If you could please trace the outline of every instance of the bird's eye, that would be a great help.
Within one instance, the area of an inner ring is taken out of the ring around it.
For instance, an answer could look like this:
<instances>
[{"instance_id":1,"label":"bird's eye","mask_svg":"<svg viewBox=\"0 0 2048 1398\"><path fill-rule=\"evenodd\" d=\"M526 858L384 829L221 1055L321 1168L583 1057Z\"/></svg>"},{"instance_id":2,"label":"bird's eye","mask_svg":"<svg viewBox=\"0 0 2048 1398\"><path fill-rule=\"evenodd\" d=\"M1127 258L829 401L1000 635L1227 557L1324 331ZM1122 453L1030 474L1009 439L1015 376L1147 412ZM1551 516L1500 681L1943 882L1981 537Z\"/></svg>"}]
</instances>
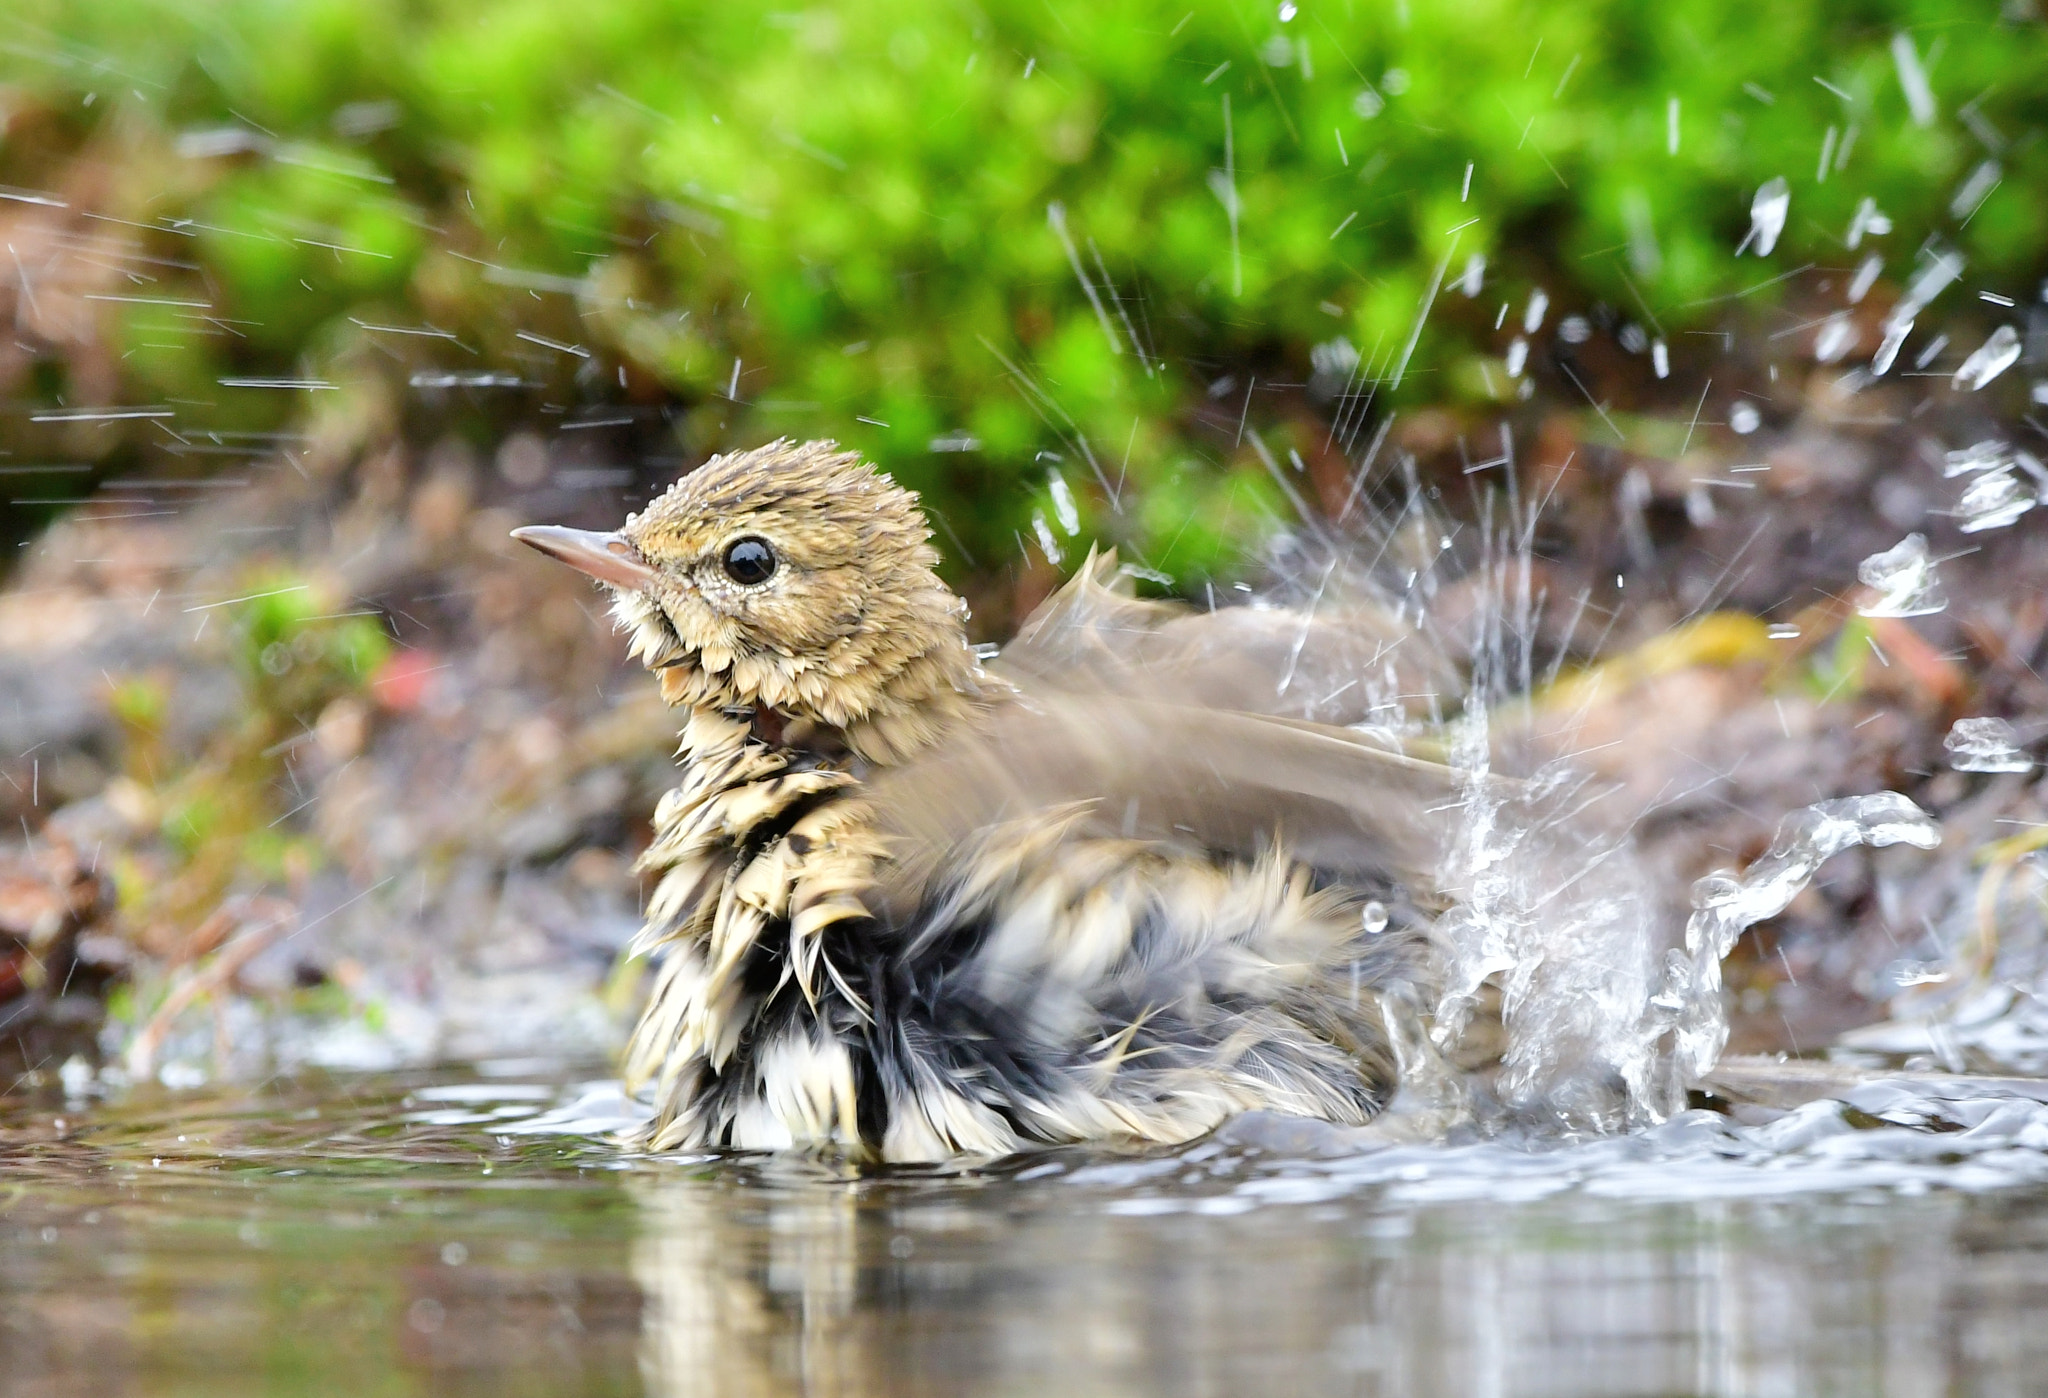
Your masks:
<instances>
[{"instance_id":1,"label":"bird's eye","mask_svg":"<svg viewBox=\"0 0 2048 1398\"><path fill-rule=\"evenodd\" d=\"M745 586L757 586L769 580L777 569L777 558L769 544L760 538L748 537L736 541L727 547L723 557L723 570L735 582Z\"/></svg>"}]
</instances>

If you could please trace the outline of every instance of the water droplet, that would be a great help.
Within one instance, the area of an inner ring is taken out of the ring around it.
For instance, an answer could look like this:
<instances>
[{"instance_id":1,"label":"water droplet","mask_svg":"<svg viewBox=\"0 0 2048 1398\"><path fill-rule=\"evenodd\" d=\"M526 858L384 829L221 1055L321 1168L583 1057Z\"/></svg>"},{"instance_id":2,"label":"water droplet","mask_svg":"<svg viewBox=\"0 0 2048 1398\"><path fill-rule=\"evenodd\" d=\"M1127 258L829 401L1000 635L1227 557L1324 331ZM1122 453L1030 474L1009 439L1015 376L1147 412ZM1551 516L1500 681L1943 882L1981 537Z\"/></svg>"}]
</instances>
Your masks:
<instances>
[{"instance_id":1,"label":"water droplet","mask_svg":"<svg viewBox=\"0 0 2048 1398\"><path fill-rule=\"evenodd\" d=\"M1872 373L1879 376L1886 374L1893 365L1906 337L1913 330L1914 320L1910 317L1900 318L1896 316L1886 321L1884 336L1871 364Z\"/></svg>"},{"instance_id":2,"label":"water droplet","mask_svg":"<svg viewBox=\"0 0 2048 1398\"><path fill-rule=\"evenodd\" d=\"M1073 493L1061 474L1055 470L1049 474L1049 490L1060 526L1069 537L1078 534L1080 524L1079 513Z\"/></svg>"},{"instance_id":3,"label":"water droplet","mask_svg":"<svg viewBox=\"0 0 2048 1398\"><path fill-rule=\"evenodd\" d=\"M1945 479L1973 473L2010 468L2013 461L2009 444L1997 439L1984 439L1958 450L1944 453L1942 473Z\"/></svg>"},{"instance_id":4,"label":"water droplet","mask_svg":"<svg viewBox=\"0 0 2048 1398\"><path fill-rule=\"evenodd\" d=\"M1729 426L1736 434L1746 436L1754 433L1761 424L1761 415L1753 405L1745 401L1739 401L1730 409Z\"/></svg>"},{"instance_id":5,"label":"water droplet","mask_svg":"<svg viewBox=\"0 0 2048 1398\"><path fill-rule=\"evenodd\" d=\"M1468 259L1460 280L1460 288L1468 298L1476 298L1483 288L1486 259L1483 254L1474 253Z\"/></svg>"},{"instance_id":6,"label":"water droplet","mask_svg":"<svg viewBox=\"0 0 2048 1398\"><path fill-rule=\"evenodd\" d=\"M1971 533L2009 526L2038 503L2034 493L2021 483L2009 468L2001 468L1978 475L1964 490L1956 510L1962 532Z\"/></svg>"},{"instance_id":7,"label":"water droplet","mask_svg":"<svg viewBox=\"0 0 2048 1398\"><path fill-rule=\"evenodd\" d=\"M1915 532L1890 549L1866 558L1858 567L1858 579L1879 595L1858 609L1861 615L1874 618L1930 615L1943 611L1948 603L1929 556L1925 537Z\"/></svg>"},{"instance_id":8,"label":"water droplet","mask_svg":"<svg viewBox=\"0 0 2048 1398\"><path fill-rule=\"evenodd\" d=\"M1368 935L1376 935L1384 931L1389 922L1388 910L1381 901L1374 900L1365 904L1361 912L1361 926Z\"/></svg>"},{"instance_id":9,"label":"water droplet","mask_svg":"<svg viewBox=\"0 0 2048 1398\"><path fill-rule=\"evenodd\" d=\"M1789 185L1781 175L1769 181L1759 188L1752 201L1750 230L1744 241L1744 248L1753 248L1758 256L1767 256L1773 251L1787 220L1790 196Z\"/></svg>"},{"instance_id":10,"label":"water droplet","mask_svg":"<svg viewBox=\"0 0 2048 1398\"><path fill-rule=\"evenodd\" d=\"M1857 248L1866 234L1882 236L1892 231L1892 221L1879 210L1873 198L1865 197L1860 202L1854 214L1845 239L1847 247L1852 250Z\"/></svg>"},{"instance_id":11,"label":"water droplet","mask_svg":"<svg viewBox=\"0 0 2048 1398\"><path fill-rule=\"evenodd\" d=\"M1973 717L1956 720L1942 745L1951 755L1951 766L1957 771L1989 773L2026 772L2034 766L2033 760L2021 750L2018 735L2012 724L2006 720L1994 717Z\"/></svg>"},{"instance_id":12,"label":"water droplet","mask_svg":"<svg viewBox=\"0 0 2048 1398\"><path fill-rule=\"evenodd\" d=\"M1823 364L1835 363L1844 357L1855 345L1857 333L1853 319L1846 311L1827 318L1816 332L1813 351L1816 361Z\"/></svg>"},{"instance_id":13,"label":"water droplet","mask_svg":"<svg viewBox=\"0 0 2048 1398\"><path fill-rule=\"evenodd\" d=\"M1967 358L1954 377L1954 386L1974 391L1981 390L2019 360L2022 347L2019 335L2011 325L2002 325L1993 331L1984 344Z\"/></svg>"}]
</instances>

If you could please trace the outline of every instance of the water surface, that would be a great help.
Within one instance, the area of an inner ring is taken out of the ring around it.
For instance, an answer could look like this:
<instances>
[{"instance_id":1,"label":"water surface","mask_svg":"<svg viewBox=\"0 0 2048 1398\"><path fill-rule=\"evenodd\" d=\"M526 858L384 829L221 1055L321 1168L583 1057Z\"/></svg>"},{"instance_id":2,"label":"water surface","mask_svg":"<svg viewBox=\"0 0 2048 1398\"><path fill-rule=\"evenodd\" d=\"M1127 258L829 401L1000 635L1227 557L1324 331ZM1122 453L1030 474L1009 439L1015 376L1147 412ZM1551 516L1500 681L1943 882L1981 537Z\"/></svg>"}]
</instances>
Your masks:
<instances>
[{"instance_id":1,"label":"water surface","mask_svg":"<svg viewBox=\"0 0 2048 1398\"><path fill-rule=\"evenodd\" d=\"M1648 1137L1545 1149L1401 1147L1360 1155L1256 1129L1161 1156L1052 1154L977 1173L860 1176L820 1161L626 1158L602 1141L531 1126L600 1123L607 1093L512 1064L516 1076L456 1072L325 1079L178 1094L156 1092L93 1108L14 1102L0 1111L0 1387L10 1394L968 1394L1925 1395L2041 1393L2048 1381L2048 1188L2028 1182L2043 1155L2028 1103L1996 1106L1912 1132L1830 1105L1774 1121L1774 1145L1696 1117Z\"/></svg>"}]
</instances>

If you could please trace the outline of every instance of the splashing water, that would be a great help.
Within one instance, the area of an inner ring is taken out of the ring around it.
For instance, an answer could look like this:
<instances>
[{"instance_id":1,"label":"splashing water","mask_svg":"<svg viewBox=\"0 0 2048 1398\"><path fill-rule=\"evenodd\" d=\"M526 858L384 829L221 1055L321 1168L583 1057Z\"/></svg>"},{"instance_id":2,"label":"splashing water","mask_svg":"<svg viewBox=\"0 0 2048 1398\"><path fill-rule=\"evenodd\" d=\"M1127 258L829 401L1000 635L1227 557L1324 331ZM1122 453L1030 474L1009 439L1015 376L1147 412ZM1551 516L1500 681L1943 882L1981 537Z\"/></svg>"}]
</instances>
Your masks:
<instances>
[{"instance_id":1,"label":"splashing water","mask_svg":"<svg viewBox=\"0 0 2048 1398\"><path fill-rule=\"evenodd\" d=\"M1963 533L1974 533L2011 525L2038 503L2036 495L2017 478L2009 467L1980 474L1964 491L1955 510Z\"/></svg>"},{"instance_id":2,"label":"splashing water","mask_svg":"<svg viewBox=\"0 0 2048 1398\"><path fill-rule=\"evenodd\" d=\"M1921 311L1952 283L1960 279L1967 262L1955 251L1941 251L1930 256L1909 284L1905 293L1887 316L1883 341L1872 363L1872 373L1881 376L1888 372Z\"/></svg>"},{"instance_id":3,"label":"splashing water","mask_svg":"<svg viewBox=\"0 0 2048 1398\"><path fill-rule=\"evenodd\" d=\"M1928 553L1925 536L1914 532L1892 548L1865 559L1858 567L1858 579L1879 595L1858 609L1860 615L1873 618L1899 618L1935 614L1944 610L1948 602Z\"/></svg>"},{"instance_id":4,"label":"splashing water","mask_svg":"<svg viewBox=\"0 0 2048 1398\"><path fill-rule=\"evenodd\" d=\"M2009 467L2013 460L2010 447L2003 441L1996 439L1986 439L1944 454L1942 472L1945 479L1972 473Z\"/></svg>"},{"instance_id":5,"label":"splashing water","mask_svg":"<svg viewBox=\"0 0 2048 1398\"><path fill-rule=\"evenodd\" d=\"M1893 316L1886 321L1883 337L1879 348L1873 357L1871 368L1874 375L1882 376L1890 370L1906 338L1914 327L1914 318Z\"/></svg>"},{"instance_id":6,"label":"splashing water","mask_svg":"<svg viewBox=\"0 0 2048 1398\"><path fill-rule=\"evenodd\" d=\"M1759 257L1770 255L1783 231L1789 211L1790 193L1788 181L1782 175L1769 181L1758 189L1751 203L1751 226L1738 252L1751 247Z\"/></svg>"},{"instance_id":7,"label":"splashing water","mask_svg":"<svg viewBox=\"0 0 2048 1398\"><path fill-rule=\"evenodd\" d=\"M1651 1095L1659 1073L1660 1048L1640 1027L1656 983L1657 916L1653 882L1638 864L1628 835L1560 812L1598 799L1567 759L1545 763L1523 782L1501 778L1494 769L1496 741L1488 706L1529 692L1527 637L1533 633L1529 519L1521 519L1517 538L1489 535L1480 622L1472 637L1472 680L1463 715L1450 727L1448 760L1464 777L1457 823L1440 864L1441 887L1455 901L1434 927L1441 978L1432 1037L1436 1047L1454 1058L1464 1046L1485 983L1498 985L1505 1046L1493 1089L1502 1107L1580 1129L1609 1130L1662 1115Z\"/></svg>"},{"instance_id":8,"label":"splashing water","mask_svg":"<svg viewBox=\"0 0 2048 1398\"><path fill-rule=\"evenodd\" d=\"M1693 886L1693 913L1686 925L1684 950L1668 954L1665 986L1653 1005L1669 1018L1673 1036L1671 1064L1674 1089L1695 1082L1713 1068L1727 1042L1728 1027L1722 1000L1721 962L1744 930L1785 910L1827 859L1857 845L1880 847L1903 843L1929 850L1940 842L1939 826L1911 800L1893 791L1816 803L1785 818L1768 852L1740 876L1724 871L1705 877Z\"/></svg>"},{"instance_id":9,"label":"splashing water","mask_svg":"<svg viewBox=\"0 0 2048 1398\"><path fill-rule=\"evenodd\" d=\"M1951 755L1951 765L1956 771L1986 773L2028 772L2034 765L2032 759L2021 749L2018 733L2009 721L1995 717L1974 717L1958 719L1944 739L1943 746Z\"/></svg>"},{"instance_id":10,"label":"splashing water","mask_svg":"<svg viewBox=\"0 0 2048 1398\"><path fill-rule=\"evenodd\" d=\"M1977 350L1968 357L1954 376L1955 387L1980 391L2017 362L2023 349L2019 333L2010 325L2000 325Z\"/></svg>"},{"instance_id":11,"label":"splashing water","mask_svg":"<svg viewBox=\"0 0 2048 1398\"><path fill-rule=\"evenodd\" d=\"M1841 312L1827 318L1816 332L1813 351L1816 362L1830 364L1838 362L1855 346L1858 333L1853 317L1848 312Z\"/></svg>"}]
</instances>

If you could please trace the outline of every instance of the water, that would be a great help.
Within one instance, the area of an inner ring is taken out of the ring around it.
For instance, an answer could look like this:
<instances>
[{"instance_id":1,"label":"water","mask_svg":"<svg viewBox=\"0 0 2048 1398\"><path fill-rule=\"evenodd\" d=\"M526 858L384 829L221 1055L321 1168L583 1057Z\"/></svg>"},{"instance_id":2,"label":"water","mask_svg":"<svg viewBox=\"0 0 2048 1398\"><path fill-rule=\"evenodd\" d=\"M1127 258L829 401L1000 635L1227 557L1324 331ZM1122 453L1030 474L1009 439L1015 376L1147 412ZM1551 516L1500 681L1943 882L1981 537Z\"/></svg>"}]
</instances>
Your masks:
<instances>
[{"instance_id":1,"label":"water","mask_svg":"<svg viewBox=\"0 0 2048 1398\"><path fill-rule=\"evenodd\" d=\"M1931 615L1946 609L1947 599L1929 555L1925 537L1915 532L1891 548L1864 560L1858 570L1859 580L1878 595L1858 609L1863 616L1880 618Z\"/></svg>"},{"instance_id":2,"label":"water","mask_svg":"<svg viewBox=\"0 0 2048 1398\"><path fill-rule=\"evenodd\" d=\"M1898 1089L1863 1088L1884 1119L1818 1103L1748 1129L1694 1112L1658 1130L1577 1145L1336 1146L1322 1129L1253 1122L1192 1148L1140 1157L1058 1152L969 1173L858 1176L840 1166L783 1159L627 1160L588 1138L506 1134L578 1088L557 1080L440 1073L327 1079L72 1109L12 1103L0 1117L0 1330L10 1393L971 1394L1998 1394L2037 1391L2048 1348L2036 1316L2048 1278L2048 1189L1998 1159L2048 1160L2016 1143L2048 1118L2039 1105L2010 1099L1989 1109L2029 1124L1974 1145L1994 1120L1933 1133L1886 1124L1930 1103ZM565 1117L605 1115L602 1089Z\"/></svg>"},{"instance_id":3,"label":"water","mask_svg":"<svg viewBox=\"0 0 2048 1398\"><path fill-rule=\"evenodd\" d=\"M1943 746L1950 755L1950 764L1956 771L1998 773L2030 771L2033 765L2031 758L2022 751L2017 731L2009 721L1993 717L1958 718L1944 739Z\"/></svg>"}]
</instances>

